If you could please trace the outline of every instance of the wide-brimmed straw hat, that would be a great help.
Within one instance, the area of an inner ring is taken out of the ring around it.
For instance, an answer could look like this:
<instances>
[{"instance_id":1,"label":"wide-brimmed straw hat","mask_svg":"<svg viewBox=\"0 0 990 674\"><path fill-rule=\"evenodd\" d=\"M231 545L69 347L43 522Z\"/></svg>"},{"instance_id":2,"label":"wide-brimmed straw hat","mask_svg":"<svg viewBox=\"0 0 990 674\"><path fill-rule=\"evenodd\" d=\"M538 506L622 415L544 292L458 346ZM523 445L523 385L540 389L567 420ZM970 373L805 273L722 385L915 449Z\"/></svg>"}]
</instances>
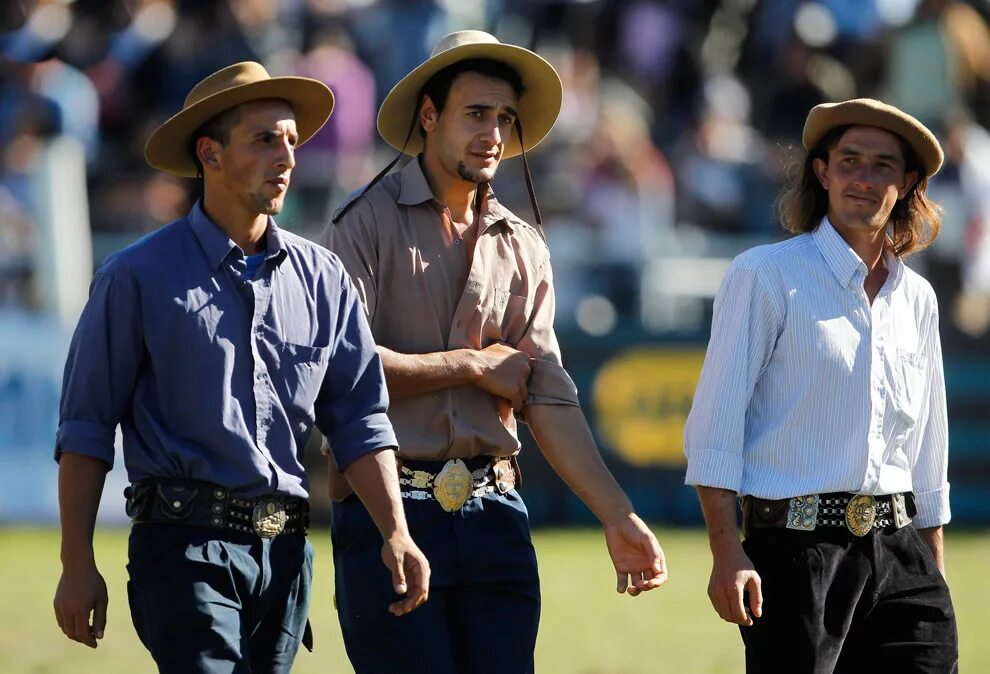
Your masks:
<instances>
[{"instance_id":1,"label":"wide-brimmed straw hat","mask_svg":"<svg viewBox=\"0 0 990 674\"><path fill-rule=\"evenodd\" d=\"M207 121L226 110L253 100L274 98L286 100L294 112L298 138L297 147L314 135L326 122L334 108L334 96L325 84L315 79L293 76L271 77L261 64L254 62L241 62L219 70L198 83L187 96L182 110L164 123L152 134L145 147L145 159L152 167L182 177L197 177L197 166L187 150L190 136Z\"/></svg>"},{"instance_id":2,"label":"wide-brimmed straw hat","mask_svg":"<svg viewBox=\"0 0 990 674\"><path fill-rule=\"evenodd\" d=\"M877 100L866 98L860 98L837 103L828 103L815 106L808 115L803 132L803 144L806 150L811 151L832 128L849 125L861 125L879 127L900 136L913 150L923 165L925 173L929 177L935 174L943 163L944 155L941 147L935 135L917 119L895 107Z\"/></svg>"},{"instance_id":3,"label":"wide-brimmed straw hat","mask_svg":"<svg viewBox=\"0 0 990 674\"><path fill-rule=\"evenodd\" d=\"M418 110L419 99L422 88L433 76L448 66L465 59L489 59L501 62L513 68L521 78L525 91L518 103L518 116L525 134L526 150L532 148L546 137L558 117L562 99L562 86L558 74L548 62L533 52L521 47L500 43L497 38L483 31L467 30L449 34L438 42L429 59L416 68L396 84L382 103L378 116L378 129L384 140L394 148L414 156L423 150L423 138L417 133L409 134L410 126ZM515 156L522 152L517 134L513 133L505 144L503 158ZM410 141L403 147L408 135Z\"/></svg>"}]
</instances>

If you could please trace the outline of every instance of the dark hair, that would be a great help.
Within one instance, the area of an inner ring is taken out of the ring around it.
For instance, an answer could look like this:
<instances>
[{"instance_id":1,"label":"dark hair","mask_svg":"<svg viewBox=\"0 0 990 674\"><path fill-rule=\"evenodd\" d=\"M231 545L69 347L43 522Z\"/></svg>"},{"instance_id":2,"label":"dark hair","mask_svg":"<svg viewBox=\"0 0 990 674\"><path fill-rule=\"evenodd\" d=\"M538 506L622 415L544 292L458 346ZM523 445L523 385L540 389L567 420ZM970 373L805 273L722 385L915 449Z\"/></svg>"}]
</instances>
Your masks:
<instances>
[{"instance_id":1,"label":"dark hair","mask_svg":"<svg viewBox=\"0 0 990 674\"><path fill-rule=\"evenodd\" d=\"M444 68L432 76L421 89L417 98L417 104L413 114L418 118L420 107L425 96L429 96L435 107L438 114L442 113L448 98L452 84L460 74L467 72L474 72L489 78L501 80L510 85L517 97L521 97L526 92L520 76L514 68L500 61L484 58L476 58L459 61ZM425 136L425 131L420 127L420 134Z\"/></svg>"},{"instance_id":2,"label":"dark hair","mask_svg":"<svg viewBox=\"0 0 990 674\"><path fill-rule=\"evenodd\" d=\"M474 72L490 78L502 80L510 85L518 98L525 94L525 88L517 71L509 65L496 60L484 58L460 60L444 68L432 76L420 90L414 107L405 141L397 156L365 186L359 195L344 205L332 218L332 224L339 222L355 204L383 178L389 173L402 156L415 128L419 126L419 133L425 137L425 131L419 123L419 112L425 97L429 96L439 115L445 106L452 84L461 73ZM542 239L546 242L546 238L542 228L542 219L535 192L526 154L521 120L516 116L514 124L520 143L526 185L534 212L536 227ZM481 184L476 193L474 209L480 215L481 206L488 189L488 184Z\"/></svg>"},{"instance_id":3,"label":"dark hair","mask_svg":"<svg viewBox=\"0 0 990 674\"><path fill-rule=\"evenodd\" d=\"M190 135L187 145L187 151L197 169L197 175L201 177L203 173L203 168L196 151L199 138L206 137L218 142L225 147L230 139L230 132L241 121L242 115L241 105L223 111L206 121L195 131Z\"/></svg>"},{"instance_id":4,"label":"dark hair","mask_svg":"<svg viewBox=\"0 0 990 674\"><path fill-rule=\"evenodd\" d=\"M784 184L775 205L783 227L788 231L795 234L814 231L828 211L828 194L819 181L814 169L814 159L828 160L828 155L851 126L845 125L830 129L816 146L804 157L795 159L786 170ZM940 229L942 208L926 196L928 180L924 166L908 143L896 134L905 160L905 172L916 172L919 177L905 197L897 201L889 217L890 235L893 242L891 252L900 257L907 256L928 247L936 238Z\"/></svg>"}]
</instances>

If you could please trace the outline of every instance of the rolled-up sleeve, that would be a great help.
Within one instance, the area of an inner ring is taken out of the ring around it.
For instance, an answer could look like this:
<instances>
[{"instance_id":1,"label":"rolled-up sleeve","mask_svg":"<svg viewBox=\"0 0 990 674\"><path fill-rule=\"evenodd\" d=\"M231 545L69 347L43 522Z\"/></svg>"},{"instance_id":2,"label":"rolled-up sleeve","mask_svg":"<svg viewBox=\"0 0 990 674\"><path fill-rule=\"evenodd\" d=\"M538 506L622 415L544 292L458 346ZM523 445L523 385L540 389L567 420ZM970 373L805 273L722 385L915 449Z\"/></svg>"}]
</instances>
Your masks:
<instances>
[{"instance_id":1,"label":"rolled-up sleeve","mask_svg":"<svg viewBox=\"0 0 990 674\"><path fill-rule=\"evenodd\" d=\"M131 403L144 349L138 292L134 276L122 261L111 259L95 276L91 284L89 299L82 313L71 342L63 377L59 424L56 436L54 457L57 462L65 452L98 458L113 467L115 430Z\"/></svg>"},{"instance_id":2,"label":"rolled-up sleeve","mask_svg":"<svg viewBox=\"0 0 990 674\"><path fill-rule=\"evenodd\" d=\"M914 525L919 528L935 527L948 523L951 517L949 501L949 484L947 480L948 444L947 412L943 365L937 311L932 311L927 332L927 343L924 351L929 370L927 389L917 428L910 442L915 446L906 448L909 456L916 456L912 471L912 483L917 509Z\"/></svg>"},{"instance_id":3,"label":"rolled-up sleeve","mask_svg":"<svg viewBox=\"0 0 990 674\"><path fill-rule=\"evenodd\" d=\"M711 336L699 382L685 428L685 451L688 462L685 484L727 489L738 492L742 483L744 460L744 443L747 412L755 386L770 360L782 318L782 307L776 304L758 270L739 264L737 259L730 268L715 299Z\"/></svg>"},{"instance_id":4,"label":"rolled-up sleeve","mask_svg":"<svg viewBox=\"0 0 990 674\"><path fill-rule=\"evenodd\" d=\"M339 469L343 471L355 460L365 454L385 448L395 448L397 443L392 426L387 416L388 397L381 360L355 287L348 275L341 270L340 296L335 338L331 346L331 353L326 375L315 405L316 424L326 437L328 446Z\"/></svg>"},{"instance_id":5,"label":"rolled-up sleeve","mask_svg":"<svg viewBox=\"0 0 990 674\"><path fill-rule=\"evenodd\" d=\"M579 406L577 389L572 379L563 367L559 345L554 331L555 299L552 271L548 260L544 265L536 290L528 328L516 346L521 351L528 353L534 360L531 364L532 369L528 385L528 396L523 408L542 404Z\"/></svg>"}]
</instances>

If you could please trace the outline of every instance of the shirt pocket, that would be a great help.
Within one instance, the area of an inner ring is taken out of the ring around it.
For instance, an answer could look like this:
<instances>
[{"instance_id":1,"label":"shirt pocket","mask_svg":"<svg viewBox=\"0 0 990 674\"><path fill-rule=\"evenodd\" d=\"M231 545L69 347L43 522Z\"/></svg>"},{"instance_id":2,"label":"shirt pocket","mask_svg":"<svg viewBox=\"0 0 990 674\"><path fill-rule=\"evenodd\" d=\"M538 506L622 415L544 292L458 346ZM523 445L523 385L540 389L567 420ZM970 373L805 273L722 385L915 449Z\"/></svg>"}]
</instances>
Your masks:
<instances>
[{"instance_id":1,"label":"shirt pocket","mask_svg":"<svg viewBox=\"0 0 990 674\"><path fill-rule=\"evenodd\" d=\"M523 338L529 326L533 307L533 300L525 296L515 294L506 289L495 288L490 323L497 334L494 341L499 341L515 347Z\"/></svg>"},{"instance_id":2,"label":"shirt pocket","mask_svg":"<svg viewBox=\"0 0 990 674\"><path fill-rule=\"evenodd\" d=\"M284 405L295 430L302 431L314 421L313 412L314 404L322 386L327 369L331 348L296 344L288 342L278 342L276 349L279 359L278 365L279 383Z\"/></svg>"},{"instance_id":3,"label":"shirt pocket","mask_svg":"<svg viewBox=\"0 0 990 674\"><path fill-rule=\"evenodd\" d=\"M899 445L905 442L919 422L926 388L924 378L925 364L923 355L898 348L896 360L893 364L894 381L892 402L897 418L894 436L895 443Z\"/></svg>"}]
</instances>

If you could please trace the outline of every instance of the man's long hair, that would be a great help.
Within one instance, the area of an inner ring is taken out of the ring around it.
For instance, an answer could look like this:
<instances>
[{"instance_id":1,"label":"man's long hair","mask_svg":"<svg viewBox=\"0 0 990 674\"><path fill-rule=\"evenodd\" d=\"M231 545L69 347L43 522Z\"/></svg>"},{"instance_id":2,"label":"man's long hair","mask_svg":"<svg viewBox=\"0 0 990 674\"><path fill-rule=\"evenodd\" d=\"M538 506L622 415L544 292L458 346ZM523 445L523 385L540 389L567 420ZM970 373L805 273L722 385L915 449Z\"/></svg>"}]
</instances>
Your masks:
<instances>
[{"instance_id":1,"label":"man's long hair","mask_svg":"<svg viewBox=\"0 0 990 674\"><path fill-rule=\"evenodd\" d=\"M830 130L807 155L792 162L785 173L785 182L775 205L783 227L793 234L810 232L817 228L828 209L828 194L819 181L814 171L813 163L816 158L828 162L828 155L850 126L840 126ZM919 177L906 196L895 204L888 221L888 234L892 242L890 252L899 257L905 257L925 249L934 241L940 230L942 210L938 204L928 199L926 194L928 179L921 163L909 145L898 137L905 160L905 172L916 171Z\"/></svg>"}]
</instances>

